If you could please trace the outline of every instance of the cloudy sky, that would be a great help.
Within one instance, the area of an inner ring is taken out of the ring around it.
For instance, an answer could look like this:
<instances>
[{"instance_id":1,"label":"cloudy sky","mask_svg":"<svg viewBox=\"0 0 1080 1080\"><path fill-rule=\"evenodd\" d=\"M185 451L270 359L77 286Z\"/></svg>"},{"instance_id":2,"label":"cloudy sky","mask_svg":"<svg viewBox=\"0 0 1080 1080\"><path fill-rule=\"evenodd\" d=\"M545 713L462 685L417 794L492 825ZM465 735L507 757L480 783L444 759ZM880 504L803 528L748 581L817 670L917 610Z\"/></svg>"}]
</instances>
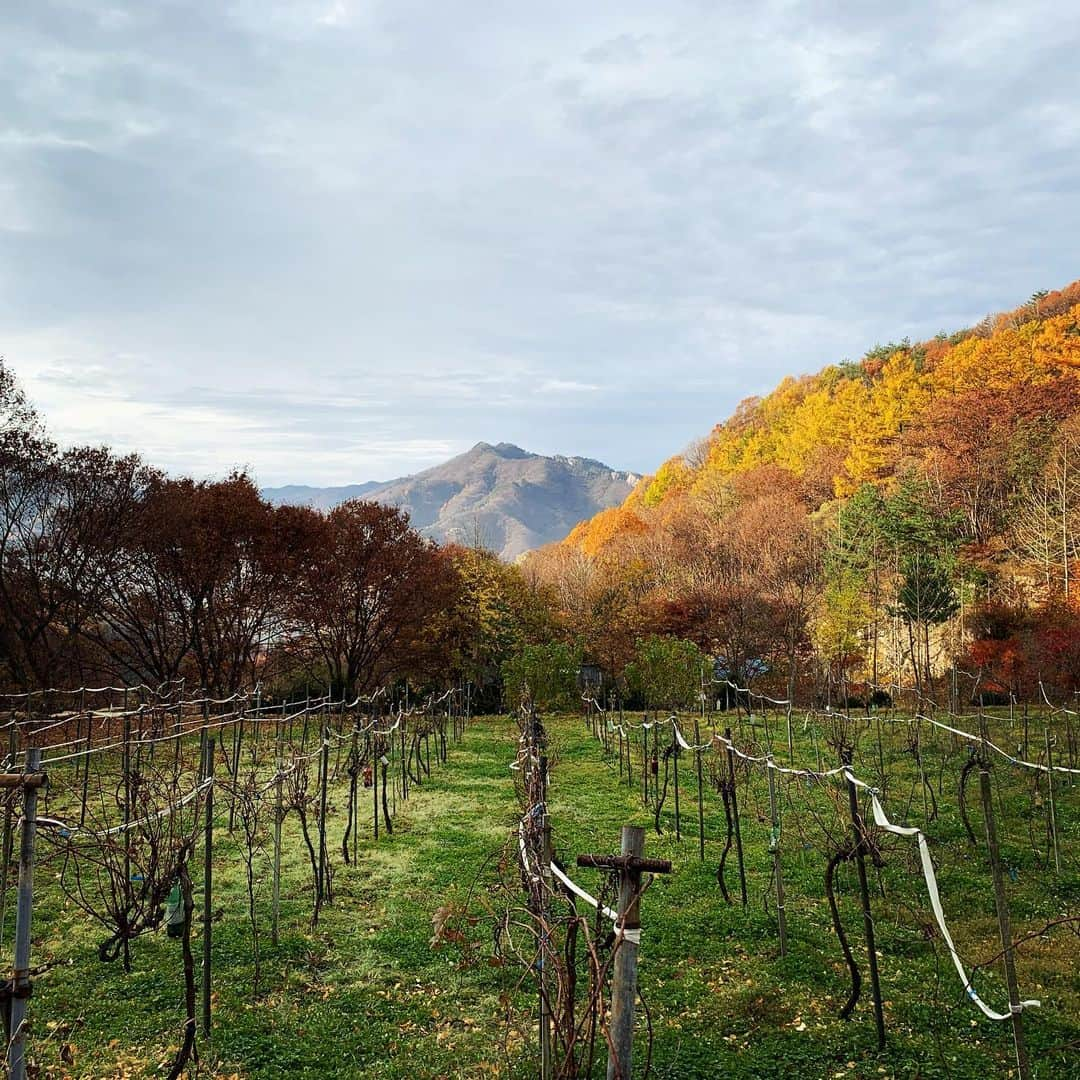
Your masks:
<instances>
[{"instance_id":1,"label":"cloudy sky","mask_svg":"<svg viewBox=\"0 0 1080 1080\"><path fill-rule=\"evenodd\" d=\"M250 466L262 482L344 483L413 472L485 439L647 470L787 373L813 370L882 342L960 327L1080 276L1080 20L1059 3L769 3L439 0L205 0L8 0L0 10L0 348L63 441L106 441L175 471L217 476L236 464Z\"/></svg>"}]
</instances>

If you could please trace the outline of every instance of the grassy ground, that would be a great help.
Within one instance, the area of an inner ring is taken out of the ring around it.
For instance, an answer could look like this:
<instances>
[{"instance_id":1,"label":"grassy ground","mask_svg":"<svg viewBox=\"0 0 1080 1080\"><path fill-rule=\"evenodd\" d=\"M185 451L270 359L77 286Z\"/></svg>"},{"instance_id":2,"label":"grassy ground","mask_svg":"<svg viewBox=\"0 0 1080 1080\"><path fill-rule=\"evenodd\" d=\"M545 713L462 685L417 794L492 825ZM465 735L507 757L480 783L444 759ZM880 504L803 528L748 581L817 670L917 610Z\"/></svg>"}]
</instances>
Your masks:
<instances>
[{"instance_id":1,"label":"grassy ground","mask_svg":"<svg viewBox=\"0 0 1080 1080\"><path fill-rule=\"evenodd\" d=\"M759 772L739 788L750 903L725 905L714 878L724 823L719 796L706 791L706 861L698 860L695 782L691 755L681 757L682 841L674 836L673 793L669 792L658 837L641 799L637 743L635 784L621 783L615 763L576 716L549 720L552 743L551 814L557 853L570 865L577 852L616 850L621 823L648 824L647 853L672 859L675 873L656 881L644 898L641 992L652 1014L654 1077L986 1077L1007 1075L1011 1060L1009 1025L987 1021L968 1003L941 943L936 940L912 844L890 840L874 900L889 1043L877 1053L867 987L851 1023L835 1019L848 983L822 891L827 830L842 836L843 824L824 785L782 784L784 876L788 894L789 956L779 959L771 898L767 788ZM518 814L510 770L518 733L506 718L479 718L424 785L398 806L394 834L373 842L365 822L358 867L336 866L334 902L311 931L310 875L295 818L286 825L282 938L277 950L269 946L270 862L259 862L264 989L253 996L251 943L238 841L219 826L214 904L215 1026L212 1047L201 1045L203 1075L251 1077L456 1077L533 1076L531 997L514 987L522 972L485 963L491 926L483 919L465 929L475 948L430 947L433 912L446 903L479 909L471 893L490 882ZM179 943L158 932L135 942L133 973L96 959L101 934L58 890L57 868L44 863L37 882L33 963L55 965L38 979L32 1004L31 1056L43 1076L161 1076L180 1034L182 991ZM1058 784L1061 874L1045 866L1045 788L1035 794L1031 776L1000 764L993 770L1015 934L1022 934L1080 908L1080 788ZM993 900L984 852L969 845L957 812L956 781L967 750L941 737L922 748L936 790L941 766L940 819L928 826L950 926L966 959L986 959L997 951ZM1076 933L1060 929L1025 944L1018 961L1022 995L1041 998L1044 1006L1025 1017L1037 1077L1080 1075L1080 984ZM923 807L900 724L885 728L886 808L898 822L920 823ZM844 918L857 956L864 956L853 865L839 870ZM975 983L992 1007L1006 1008L1004 982L996 965ZM873 728L862 734L857 769L876 783L877 749ZM344 787L332 795L331 849L339 865ZM813 764L819 744L797 728L796 760ZM596 872L574 869L573 876L588 889L601 887ZM65 777L56 775L51 811L63 808ZM981 829L975 776L969 791L973 826ZM746 728L737 737L747 744L764 733ZM734 855L727 880L738 900Z\"/></svg>"}]
</instances>

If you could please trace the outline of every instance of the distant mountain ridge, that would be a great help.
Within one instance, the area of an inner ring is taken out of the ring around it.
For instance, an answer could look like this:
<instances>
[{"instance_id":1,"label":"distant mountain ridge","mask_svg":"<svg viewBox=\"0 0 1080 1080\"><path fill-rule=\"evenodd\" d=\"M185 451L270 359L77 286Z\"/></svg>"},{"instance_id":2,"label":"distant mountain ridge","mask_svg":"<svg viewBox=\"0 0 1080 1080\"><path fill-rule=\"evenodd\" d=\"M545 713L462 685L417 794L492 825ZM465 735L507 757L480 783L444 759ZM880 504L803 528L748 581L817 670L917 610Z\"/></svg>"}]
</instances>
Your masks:
<instances>
[{"instance_id":1,"label":"distant mountain ridge","mask_svg":"<svg viewBox=\"0 0 1080 1080\"><path fill-rule=\"evenodd\" d=\"M335 487L291 485L263 489L263 496L275 504L308 505L325 510L353 498L366 498L405 509L418 530L441 542L471 543L477 538L508 560L527 551L565 538L576 525L604 509L621 504L640 478L631 472L619 471L592 459L557 455L549 457L529 452L509 443L489 444L482 441L461 455L417 474L382 483L373 482Z\"/></svg>"}]
</instances>

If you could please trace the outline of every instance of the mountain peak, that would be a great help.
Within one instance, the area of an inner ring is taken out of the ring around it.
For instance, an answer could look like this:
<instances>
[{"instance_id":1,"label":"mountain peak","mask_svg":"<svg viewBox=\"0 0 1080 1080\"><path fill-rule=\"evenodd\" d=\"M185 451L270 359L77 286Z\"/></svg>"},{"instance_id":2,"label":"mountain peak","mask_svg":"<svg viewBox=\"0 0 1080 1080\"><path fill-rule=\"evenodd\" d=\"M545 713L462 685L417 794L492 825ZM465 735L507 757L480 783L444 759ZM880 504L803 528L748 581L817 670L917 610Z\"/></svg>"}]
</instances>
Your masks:
<instances>
[{"instance_id":1,"label":"mountain peak","mask_svg":"<svg viewBox=\"0 0 1080 1080\"><path fill-rule=\"evenodd\" d=\"M516 445L508 442L500 442L494 445L480 440L467 454L491 454L498 457L510 460L518 460L536 456Z\"/></svg>"},{"instance_id":2,"label":"mountain peak","mask_svg":"<svg viewBox=\"0 0 1080 1080\"><path fill-rule=\"evenodd\" d=\"M564 538L577 523L625 500L636 478L588 458L537 455L507 441L493 444L481 441L465 452L444 463L411 476L381 484L362 485L363 497L406 509L414 526L437 540L470 544L479 541L510 560L530 549ZM273 503L302 503L328 509L358 490L356 485L349 488L266 488L263 495Z\"/></svg>"}]
</instances>

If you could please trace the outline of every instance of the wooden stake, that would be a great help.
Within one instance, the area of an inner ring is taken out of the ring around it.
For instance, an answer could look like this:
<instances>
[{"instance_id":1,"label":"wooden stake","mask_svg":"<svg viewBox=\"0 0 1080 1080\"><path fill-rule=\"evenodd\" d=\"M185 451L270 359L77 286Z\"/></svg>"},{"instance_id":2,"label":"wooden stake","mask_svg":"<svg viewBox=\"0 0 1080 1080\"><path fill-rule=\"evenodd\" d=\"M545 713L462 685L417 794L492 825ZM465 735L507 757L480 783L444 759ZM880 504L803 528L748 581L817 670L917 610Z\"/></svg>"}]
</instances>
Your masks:
<instances>
[{"instance_id":1,"label":"wooden stake","mask_svg":"<svg viewBox=\"0 0 1080 1080\"><path fill-rule=\"evenodd\" d=\"M623 825L620 856L580 855L576 861L579 866L616 870L619 874L618 920L612 983L611 1016L609 1033L611 1046L607 1065L606 1080L631 1080L632 1045L637 987L637 976L640 935L640 910L641 876L643 872L666 873L671 872L671 863L665 860L643 859L645 829L635 826Z\"/></svg>"}]
</instances>

